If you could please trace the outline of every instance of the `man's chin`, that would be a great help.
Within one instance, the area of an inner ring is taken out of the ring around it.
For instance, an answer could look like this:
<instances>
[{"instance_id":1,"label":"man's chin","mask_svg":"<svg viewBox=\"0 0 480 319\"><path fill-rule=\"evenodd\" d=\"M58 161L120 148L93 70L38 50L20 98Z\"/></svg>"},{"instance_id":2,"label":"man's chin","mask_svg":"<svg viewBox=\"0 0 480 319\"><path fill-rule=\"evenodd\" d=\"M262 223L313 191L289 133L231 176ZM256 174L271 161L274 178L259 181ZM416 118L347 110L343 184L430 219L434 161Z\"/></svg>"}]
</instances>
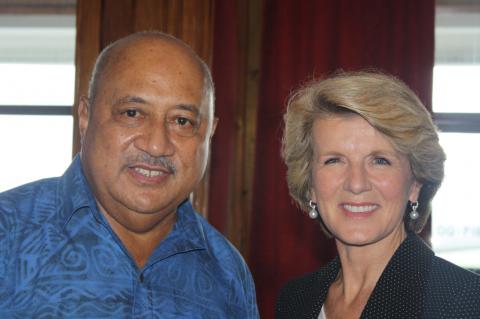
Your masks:
<instances>
[{"instance_id":1,"label":"man's chin","mask_svg":"<svg viewBox=\"0 0 480 319\"><path fill-rule=\"evenodd\" d=\"M123 202L123 206L127 208L132 214L137 215L143 215L147 216L154 215L165 215L175 211L180 202L178 204L176 199L166 200L159 200L159 193L160 192L156 191L153 196L143 193L133 198L130 196L126 197L122 200Z\"/></svg>"}]
</instances>

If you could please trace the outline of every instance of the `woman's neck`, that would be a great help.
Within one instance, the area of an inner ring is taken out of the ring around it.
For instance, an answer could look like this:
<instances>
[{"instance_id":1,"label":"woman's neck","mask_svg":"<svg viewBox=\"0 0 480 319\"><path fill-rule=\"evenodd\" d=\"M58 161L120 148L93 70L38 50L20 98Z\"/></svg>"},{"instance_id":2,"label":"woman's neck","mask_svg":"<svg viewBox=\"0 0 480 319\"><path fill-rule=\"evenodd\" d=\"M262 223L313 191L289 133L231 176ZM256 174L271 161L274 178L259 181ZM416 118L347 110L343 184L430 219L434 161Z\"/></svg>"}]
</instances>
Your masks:
<instances>
[{"instance_id":1,"label":"woman's neck","mask_svg":"<svg viewBox=\"0 0 480 319\"><path fill-rule=\"evenodd\" d=\"M392 256L406 237L406 232L403 227L396 231L392 232L390 235L377 242L368 245L360 246L356 246L348 245L337 240L336 243L339 256L342 267L338 280L343 282L343 285L348 292L348 295L351 295L365 287L374 287Z\"/></svg>"}]
</instances>

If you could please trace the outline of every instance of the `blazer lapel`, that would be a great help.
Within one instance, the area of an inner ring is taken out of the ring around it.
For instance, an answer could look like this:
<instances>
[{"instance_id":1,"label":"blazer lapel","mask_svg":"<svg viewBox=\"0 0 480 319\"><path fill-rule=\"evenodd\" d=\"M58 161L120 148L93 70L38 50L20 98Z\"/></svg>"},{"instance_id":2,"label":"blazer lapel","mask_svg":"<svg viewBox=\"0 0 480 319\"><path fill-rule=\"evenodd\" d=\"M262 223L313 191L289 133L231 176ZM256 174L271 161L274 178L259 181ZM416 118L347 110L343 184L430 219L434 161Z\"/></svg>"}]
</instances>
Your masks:
<instances>
[{"instance_id":1,"label":"blazer lapel","mask_svg":"<svg viewBox=\"0 0 480 319\"><path fill-rule=\"evenodd\" d=\"M323 268L316 272L312 284L310 291L305 291L305 298L304 300L306 306L302 308L305 309L305 314L300 318L311 319L317 319L321 309L326 299L327 294L330 286L336 278L340 269L340 262L338 256Z\"/></svg>"},{"instance_id":2,"label":"blazer lapel","mask_svg":"<svg viewBox=\"0 0 480 319\"><path fill-rule=\"evenodd\" d=\"M410 233L394 254L383 272L366 305L362 313L361 318L422 318L425 301L425 290L427 285L428 273L430 272L433 253L419 237L412 233Z\"/></svg>"}]
</instances>

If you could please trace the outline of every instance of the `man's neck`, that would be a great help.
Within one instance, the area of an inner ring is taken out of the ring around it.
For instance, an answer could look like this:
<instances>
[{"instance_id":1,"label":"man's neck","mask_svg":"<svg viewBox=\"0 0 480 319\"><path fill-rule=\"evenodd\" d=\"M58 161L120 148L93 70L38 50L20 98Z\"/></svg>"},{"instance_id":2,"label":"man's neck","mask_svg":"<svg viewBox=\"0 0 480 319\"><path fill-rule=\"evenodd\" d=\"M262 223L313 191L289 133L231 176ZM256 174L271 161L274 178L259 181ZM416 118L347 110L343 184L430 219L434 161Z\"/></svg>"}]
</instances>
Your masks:
<instances>
[{"instance_id":1,"label":"man's neck","mask_svg":"<svg viewBox=\"0 0 480 319\"><path fill-rule=\"evenodd\" d=\"M136 232L127 228L116 220L108 213L103 213L113 230L119 238L132 258L133 258L138 268L141 269L146 265L150 256L161 241L167 237L172 230L176 220L176 213L171 213L147 231L143 232Z\"/></svg>"}]
</instances>

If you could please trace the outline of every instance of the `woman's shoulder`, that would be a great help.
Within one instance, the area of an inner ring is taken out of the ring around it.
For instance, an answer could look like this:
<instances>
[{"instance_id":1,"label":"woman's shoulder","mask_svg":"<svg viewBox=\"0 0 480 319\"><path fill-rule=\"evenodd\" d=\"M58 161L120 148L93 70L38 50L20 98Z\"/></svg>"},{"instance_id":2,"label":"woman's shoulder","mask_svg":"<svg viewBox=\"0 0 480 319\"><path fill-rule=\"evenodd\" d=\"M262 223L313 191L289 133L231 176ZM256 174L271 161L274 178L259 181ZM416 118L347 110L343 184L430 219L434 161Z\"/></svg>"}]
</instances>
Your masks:
<instances>
[{"instance_id":1,"label":"woman's shoulder","mask_svg":"<svg viewBox=\"0 0 480 319\"><path fill-rule=\"evenodd\" d=\"M313 314L318 314L325 299L330 285L336 277L340 268L338 257L326 265L314 272L303 275L289 281L281 288L277 299L276 312L276 318L314 318Z\"/></svg>"},{"instance_id":2,"label":"woman's shoulder","mask_svg":"<svg viewBox=\"0 0 480 319\"><path fill-rule=\"evenodd\" d=\"M432 313L436 313L438 318L451 318L452 315L456 318L480 318L480 275L467 270L441 258L434 256L432 262L432 266L429 281L429 286L426 297Z\"/></svg>"},{"instance_id":3,"label":"woman's shoulder","mask_svg":"<svg viewBox=\"0 0 480 319\"><path fill-rule=\"evenodd\" d=\"M447 288L451 290L457 288L461 289L470 288L480 292L480 275L477 274L471 271L467 270L439 257L435 256L432 261L431 275L433 284L443 287Z\"/></svg>"},{"instance_id":4,"label":"woman's shoulder","mask_svg":"<svg viewBox=\"0 0 480 319\"><path fill-rule=\"evenodd\" d=\"M338 258L336 258L327 264L315 271L298 277L290 280L281 288L281 292L288 293L288 294L303 293L323 283L329 285L335 278L340 268L340 264Z\"/></svg>"}]
</instances>

